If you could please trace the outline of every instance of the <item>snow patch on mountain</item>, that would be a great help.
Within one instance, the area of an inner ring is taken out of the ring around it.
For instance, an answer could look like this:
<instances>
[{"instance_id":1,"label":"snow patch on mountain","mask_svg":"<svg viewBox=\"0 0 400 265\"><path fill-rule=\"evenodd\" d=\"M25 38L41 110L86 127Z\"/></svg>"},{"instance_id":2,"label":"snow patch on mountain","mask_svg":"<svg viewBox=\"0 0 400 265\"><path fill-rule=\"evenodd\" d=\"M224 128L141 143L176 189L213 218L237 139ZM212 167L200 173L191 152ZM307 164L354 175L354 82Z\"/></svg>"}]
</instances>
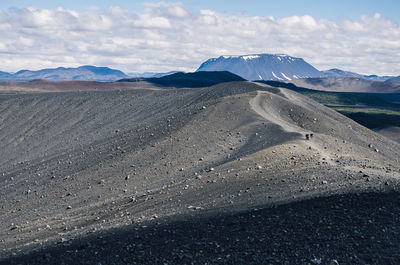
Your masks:
<instances>
[{"instance_id":1,"label":"snow patch on mountain","mask_svg":"<svg viewBox=\"0 0 400 265\"><path fill-rule=\"evenodd\" d=\"M288 80L292 80L292 79L288 77L283 73L281 73L283 77L287 79Z\"/></svg>"}]
</instances>

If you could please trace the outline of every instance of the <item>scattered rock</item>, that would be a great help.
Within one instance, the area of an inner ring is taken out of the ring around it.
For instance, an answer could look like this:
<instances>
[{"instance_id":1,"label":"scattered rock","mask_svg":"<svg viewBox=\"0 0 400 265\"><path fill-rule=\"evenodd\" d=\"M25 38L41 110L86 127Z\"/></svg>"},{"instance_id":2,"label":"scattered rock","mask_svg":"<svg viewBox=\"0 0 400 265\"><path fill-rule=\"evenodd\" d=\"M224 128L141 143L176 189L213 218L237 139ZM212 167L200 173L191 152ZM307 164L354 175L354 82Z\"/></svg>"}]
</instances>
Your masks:
<instances>
[{"instance_id":1,"label":"scattered rock","mask_svg":"<svg viewBox=\"0 0 400 265\"><path fill-rule=\"evenodd\" d=\"M311 263L316 264L318 265L322 263L322 259L320 258L313 258L311 261Z\"/></svg>"},{"instance_id":2,"label":"scattered rock","mask_svg":"<svg viewBox=\"0 0 400 265\"><path fill-rule=\"evenodd\" d=\"M199 206L188 206L188 209L195 210L200 210L203 208Z\"/></svg>"}]
</instances>

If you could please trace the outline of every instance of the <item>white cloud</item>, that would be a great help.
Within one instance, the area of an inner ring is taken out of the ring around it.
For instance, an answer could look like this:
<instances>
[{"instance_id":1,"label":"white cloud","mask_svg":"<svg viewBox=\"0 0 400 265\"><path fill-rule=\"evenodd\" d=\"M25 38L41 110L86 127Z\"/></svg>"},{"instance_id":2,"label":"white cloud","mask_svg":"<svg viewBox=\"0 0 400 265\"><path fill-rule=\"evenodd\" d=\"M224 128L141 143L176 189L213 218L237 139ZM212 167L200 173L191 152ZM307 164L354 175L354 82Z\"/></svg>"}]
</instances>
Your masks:
<instances>
[{"instance_id":1,"label":"white cloud","mask_svg":"<svg viewBox=\"0 0 400 265\"><path fill-rule=\"evenodd\" d=\"M14 9L8 13L0 10L0 71L16 71L20 69L37 69L46 67L75 66L86 64L103 65L127 71L145 71L194 70L205 60L214 56L259 53L285 53L303 58L321 70L336 67L355 72L400 75L400 25L377 14L370 16L363 16L355 21L346 20L340 23L322 19L318 20L310 16L294 16L282 18L251 16L242 13L224 14L209 10L189 12L182 3L153 2L145 4L146 9L141 13L130 12L120 7L112 6L104 12L94 8L85 12L80 12L59 8L52 10L32 8L24 8Z\"/></svg>"},{"instance_id":2,"label":"white cloud","mask_svg":"<svg viewBox=\"0 0 400 265\"><path fill-rule=\"evenodd\" d=\"M167 14L173 16L178 17L182 17L180 18L187 16L188 14L188 12L184 9L182 7L176 6L172 6L174 7L169 7L167 10Z\"/></svg>"},{"instance_id":3,"label":"white cloud","mask_svg":"<svg viewBox=\"0 0 400 265\"><path fill-rule=\"evenodd\" d=\"M137 27L150 28L157 28L164 29L171 28L171 25L168 18L159 16L150 16L147 14L143 15L141 15L139 19L134 21L133 24L133 25Z\"/></svg>"}]
</instances>

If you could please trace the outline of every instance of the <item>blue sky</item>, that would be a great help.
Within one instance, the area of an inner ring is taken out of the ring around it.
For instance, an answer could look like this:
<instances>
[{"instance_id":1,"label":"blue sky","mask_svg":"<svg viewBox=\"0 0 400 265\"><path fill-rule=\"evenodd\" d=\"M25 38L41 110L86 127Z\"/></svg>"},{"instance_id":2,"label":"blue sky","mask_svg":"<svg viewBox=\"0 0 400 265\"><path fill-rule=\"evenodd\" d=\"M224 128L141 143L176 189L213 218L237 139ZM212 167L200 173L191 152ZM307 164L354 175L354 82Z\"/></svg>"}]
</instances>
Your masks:
<instances>
[{"instance_id":1,"label":"blue sky","mask_svg":"<svg viewBox=\"0 0 400 265\"><path fill-rule=\"evenodd\" d=\"M205 60L222 55L239 55L263 53L282 53L302 58L320 70L338 68L363 74L400 75L400 14L400 0L365 1L357 0L310 0L306 1L282 0L249 0L245 1L193 0L170 1L74 0L14 0L0 2L0 71L14 72L23 69L37 69L57 67L75 67L88 64L115 68L127 72L163 72L175 70L186 71L193 71Z\"/></svg>"},{"instance_id":2,"label":"blue sky","mask_svg":"<svg viewBox=\"0 0 400 265\"><path fill-rule=\"evenodd\" d=\"M373 15L379 13L385 17L400 23L400 0L333 0L306 0L302 1L296 0L217 0L179 0L177 1L163 1L166 2L180 2L184 4L186 8L190 10L209 9L224 13L243 12L252 16L273 16L278 18L296 15L310 15L317 19L324 18L331 20L338 21L346 19L357 19L362 15ZM18 7L27 6L52 9L60 7L82 11L95 7L102 9L106 9L110 6L119 6L134 12L141 12L145 9L144 2L160 2L159 0L141 1L111 0L30 0L15 0L9 1L0 1L0 8L7 10L12 7Z\"/></svg>"}]
</instances>

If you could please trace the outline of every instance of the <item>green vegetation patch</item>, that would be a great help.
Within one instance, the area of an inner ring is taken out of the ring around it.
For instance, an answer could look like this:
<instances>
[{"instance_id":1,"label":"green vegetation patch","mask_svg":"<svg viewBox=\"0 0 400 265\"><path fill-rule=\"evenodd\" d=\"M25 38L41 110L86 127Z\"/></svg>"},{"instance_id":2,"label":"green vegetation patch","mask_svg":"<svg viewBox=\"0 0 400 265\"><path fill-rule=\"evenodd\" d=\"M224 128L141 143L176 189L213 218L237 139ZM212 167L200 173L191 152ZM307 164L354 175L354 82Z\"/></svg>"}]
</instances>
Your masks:
<instances>
[{"instance_id":1,"label":"green vegetation patch","mask_svg":"<svg viewBox=\"0 0 400 265\"><path fill-rule=\"evenodd\" d=\"M301 92L301 94L305 95L322 104L327 105L350 105L377 106L381 106L390 107L397 104L391 103L385 100L380 97L374 95L363 93L350 93L328 92L312 92L306 91L308 92Z\"/></svg>"},{"instance_id":2,"label":"green vegetation patch","mask_svg":"<svg viewBox=\"0 0 400 265\"><path fill-rule=\"evenodd\" d=\"M367 108L347 107L340 107L328 106L335 110L341 113L346 114L358 113L377 114L384 114L389 115L400 116L400 111L388 109L380 108Z\"/></svg>"},{"instance_id":3,"label":"green vegetation patch","mask_svg":"<svg viewBox=\"0 0 400 265\"><path fill-rule=\"evenodd\" d=\"M332 92L313 90L301 87L298 87L293 84L276 81L259 81L262 83L275 87L283 87L295 91L335 110L368 128L372 129L389 127L394 126L400 126L400 93L377 93L343 92Z\"/></svg>"}]
</instances>

